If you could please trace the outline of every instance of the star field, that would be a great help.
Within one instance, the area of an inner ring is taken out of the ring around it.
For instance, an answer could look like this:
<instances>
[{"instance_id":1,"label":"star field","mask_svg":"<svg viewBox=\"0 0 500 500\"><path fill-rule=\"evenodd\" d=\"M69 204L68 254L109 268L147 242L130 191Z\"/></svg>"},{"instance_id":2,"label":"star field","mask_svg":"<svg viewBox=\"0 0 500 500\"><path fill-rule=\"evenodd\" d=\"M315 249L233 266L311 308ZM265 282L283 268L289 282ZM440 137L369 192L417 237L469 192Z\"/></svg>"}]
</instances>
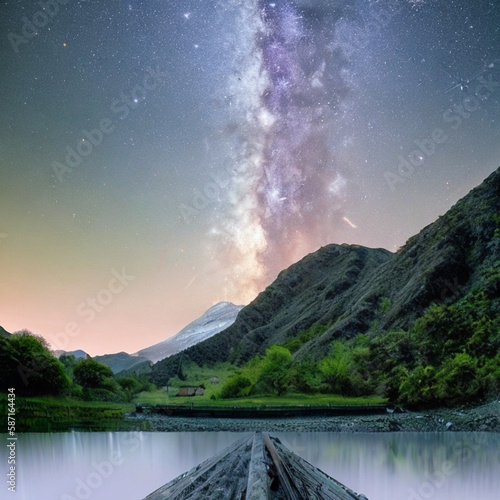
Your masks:
<instances>
[{"instance_id":1,"label":"star field","mask_svg":"<svg viewBox=\"0 0 500 500\"><path fill-rule=\"evenodd\" d=\"M346 242L394 250L444 212L500 165L500 39L499 35L500 3L492 1L440 0L249 0L164 2L159 0L122 2L50 0L46 2L0 1L2 119L0 123L0 324L9 331L27 328L46 337L55 348L83 349L92 354L138 350L172 335L219 300L248 303L286 267L324 244ZM108 287L115 274L132 277L116 294ZM83 313L95 301L94 315Z\"/></svg>"}]
</instances>

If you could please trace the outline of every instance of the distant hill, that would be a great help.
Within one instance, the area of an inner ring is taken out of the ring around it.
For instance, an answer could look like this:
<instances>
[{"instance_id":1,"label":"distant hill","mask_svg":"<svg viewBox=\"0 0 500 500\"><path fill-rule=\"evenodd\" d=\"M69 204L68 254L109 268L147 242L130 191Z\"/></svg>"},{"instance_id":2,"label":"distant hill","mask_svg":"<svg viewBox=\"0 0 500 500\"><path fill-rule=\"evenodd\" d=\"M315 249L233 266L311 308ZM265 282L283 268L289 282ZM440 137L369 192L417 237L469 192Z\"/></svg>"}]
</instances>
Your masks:
<instances>
[{"instance_id":1,"label":"distant hill","mask_svg":"<svg viewBox=\"0 0 500 500\"><path fill-rule=\"evenodd\" d=\"M151 371L150 369L151 361L141 357L131 355L125 352L118 353L91 357L96 361L102 364L109 366L115 375L116 374L125 371L132 373L134 372L147 373ZM61 350L57 350L52 353L58 358L63 355L75 355L76 360L85 359L90 356L83 350L68 351Z\"/></svg>"},{"instance_id":2,"label":"distant hill","mask_svg":"<svg viewBox=\"0 0 500 500\"><path fill-rule=\"evenodd\" d=\"M115 354L110 354L99 356L94 356L93 359L98 362L110 367L114 374L117 374L125 371L128 373L138 372L142 373L146 373L150 371L151 361L143 357L132 355L125 352L120 352Z\"/></svg>"},{"instance_id":3,"label":"distant hill","mask_svg":"<svg viewBox=\"0 0 500 500\"><path fill-rule=\"evenodd\" d=\"M0 326L0 337L3 338L9 338L11 334L4 329L4 328Z\"/></svg>"},{"instance_id":4,"label":"distant hill","mask_svg":"<svg viewBox=\"0 0 500 500\"><path fill-rule=\"evenodd\" d=\"M220 302L209 309L199 318L191 323L175 335L159 343L139 351L131 355L125 352L96 356L92 359L110 367L114 374L128 375L134 373L150 373L152 362L158 361L209 338L233 323L243 306L236 306L228 302Z\"/></svg>"},{"instance_id":5,"label":"distant hill","mask_svg":"<svg viewBox=\"0 0 500 500\"><path fill-rule=\"evenodd\" d=\"M156 362L190 347L211 337L225 329L234 323L239 312L244 306L238 306L228 302L220 302L209 309L199 318L192 322L175 335L159 343L139 351L134 354Z\"/></svg>"},{"instance_id":6,"label":"distant hill","mask_svg":"<svg viewBox=\"0 0 500 500\"><path fill-rule=\"evenodd\" d=\"M250 304L241 311L233 325L209 339L154 365L152 377L156 383L163 383L165 379L176 374L182 362L195 362L201 365L222 361L228 361L240 365L273 344L282 344L317 323L324 326L322 333L304 343L294 354L295 361L307 357L317 360L327 355L334 339L348 339L363 333L374 335L387 331L410 327L432 303L452 304L464 297L472 288L483 291L486 296L498 300L500 291L500 168L480 185L459 201L444 215L414 236L396 253L353 245L328 245L309 255L279 274L278 278Z\"/></svg>"},{"instance_id":7,"label":"distant hill","mask_svg":"<svg viewBox=\"0 0 500 500\"><path fill-rule=\"evenodd\" d=\"M55 350L57 351L52 351L53 355L57 357L58 358L64 354L65 355L74 355L76 359L77 360L81 359L85 359L89 356L85 351L81 350L68 351L60 350Z\"/></svg>"}]
</instances>

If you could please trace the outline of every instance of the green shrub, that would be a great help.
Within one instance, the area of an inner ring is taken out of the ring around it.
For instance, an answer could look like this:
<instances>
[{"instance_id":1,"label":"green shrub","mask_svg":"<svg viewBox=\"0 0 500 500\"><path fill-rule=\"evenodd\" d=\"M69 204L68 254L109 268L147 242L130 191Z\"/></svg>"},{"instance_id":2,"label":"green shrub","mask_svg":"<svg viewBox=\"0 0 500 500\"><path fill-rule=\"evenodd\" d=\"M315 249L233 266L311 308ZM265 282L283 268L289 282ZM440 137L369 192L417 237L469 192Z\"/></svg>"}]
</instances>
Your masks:
<instances>
[{"instance_id":1,"label":"green shrub","mask_svg":"<svg viewBox=\"0 0 500 500\"><path fill-rule=\"evenodd\" d=\"M417 407L422 406L427 407L434 406L437 402L436 398L435 379L435 368L431 366L418 365L414 370L409 373L407 377L403 379L399 389L399 400L405 403L410 407Z\"/></svg>"},{"instance_id":2,"label":"green shrub","mask_svg":"<svg viewBox=\"0 0 500 500\"><path fill-rule=\"evenodd\" d=\"M472 401L478 398L482 389L482 385L478 375L477 359L465 353L460 353L446 360L436 376L436 394L439 399L450 406L454 406Z\"/></svg>"},{"instance_id":3,"label":"green shrub","mask_svg":"<svg viewBox=\"0 0 500 500\"><path fill-rule=\"evenodd\" d=\"M288 390L288 380L289 370L292 364L292 357L289 350L281 346L273 345L268 349L259 366L259 374L256 386L256 391L260 393L273 394L279 396L285 394Z\"/></svg>"},{"instance_id":4,"label":"green shrub","mask_svg":"<svg viewBox=\"0 0 500 500\"><path fill-rule=\"evenodd\" d=\"M319 365L319 369L322 376L322 381L328 386L330 391L334 393L347 395L352 393L353 388L351 378L354 367L354 361L351 352L346 345L340 342L334 342L331 355L320 361Z\"/></svg>"},{"instance_id":5,"label":"green shrub","mask_svg":"<svg viewBox=\"0 0 500 500\"><path fill-rule=\"evenodd\" d=\"M252 385L252 382L246 377L242 375L238 374L233 376L228 379L222 387L220 392L219 397L223 399L227 399L247 396Z\"/></svg>"},{"instance_id":6,"label":"green shrub","mask_svg":"<svg viewBox=\"0 0 500 500\"><path fill-rule=\"evenodd\" d=\"M383 297L380 301L379 313L383 315L385 315L390 309L392 305L391 300L387 297Z\"/></svg>"},{"instance_id":7,"label":"green shrub","mask_svg":"<svg viewBox=\"0 0 500 500\"><path fill-rule=\"evenodd\" d=\"M85 388L104 388L109 389L110 384L109 379L113 378L113 372L109 367L89 358L80 360L74 365L74 378L75 382Z\"/></svg>"},{"instance_id":8,"label":"green shrub","mask_svg":"<svg viewBox=\"0 0 500 500\"><path fill-rule=\"evenodd\" d=\"M88 401L114 402L123 402L123 396L114 392L106 389L100 388L83 388L83 400Z\"/></svg>"},{"instance_id":9,"label":"green shrub","mask_svg":"<svg viewBox=\"0 0 500 500\"><path fill-rule=\"evenodd\" d=\"M293 364L289 370L288 377L289 390L292 392L303 393L314 393L319 391L321 379L319 371L315 362L306 360L300 363Z\"/></svg>"}]
</instances>

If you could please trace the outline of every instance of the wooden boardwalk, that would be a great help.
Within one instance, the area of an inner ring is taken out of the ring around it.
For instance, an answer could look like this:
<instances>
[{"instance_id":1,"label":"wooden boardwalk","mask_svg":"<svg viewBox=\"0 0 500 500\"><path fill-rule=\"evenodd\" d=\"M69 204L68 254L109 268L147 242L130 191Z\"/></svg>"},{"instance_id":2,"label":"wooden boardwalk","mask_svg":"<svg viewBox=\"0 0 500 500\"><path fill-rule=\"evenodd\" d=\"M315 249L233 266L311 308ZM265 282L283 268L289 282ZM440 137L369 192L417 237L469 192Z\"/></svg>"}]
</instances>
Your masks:
<instances>
[{"instance_id":1,"label":"wooden boardwalk","mask_svg":"<svg viewBox=\"0 0 500 500\"><path fill-rule=\"evenodd\" d=\"M182 405L158 405L150 407L145 407L137 406L138 411L146 411L151 413L174 417L213 418L248 418L252 419L265 418L277 418L319 416L331 417L335 416L383 414L387 413L387 404L359 405L323 405L319 406L311 405L289 406L272 406L268 405L241 407L237 406L233 407L227 407L205 406L184 404Z\"/></svg>"},{"instance_id":2,"label":"wooden boardwalk","mask_svg":"<svg viewBox=\"0 0 500 500\"><path fill-rule=\"evenodd\" d=\"M217 455L171 481L146 497L144 500L295 500L369 500L364 496L356 493L310 464L286 448L276 437L265 434L257 433L252 436L236 442Z\"/></svg>"}]
</instances>

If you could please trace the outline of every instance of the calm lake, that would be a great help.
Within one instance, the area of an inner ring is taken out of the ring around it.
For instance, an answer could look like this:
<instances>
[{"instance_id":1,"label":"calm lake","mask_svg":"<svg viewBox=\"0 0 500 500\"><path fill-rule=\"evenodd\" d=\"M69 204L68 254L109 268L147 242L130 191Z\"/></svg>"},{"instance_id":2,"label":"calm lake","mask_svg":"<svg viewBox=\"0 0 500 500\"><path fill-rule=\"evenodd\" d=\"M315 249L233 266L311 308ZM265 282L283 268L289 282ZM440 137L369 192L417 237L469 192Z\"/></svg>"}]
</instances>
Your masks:
<instances>
[{"instance_id":1,"label":"calm lake","mask_svg":"<svg viewBox=\"0 0 500 500\"><path fill-rule=\"evenodd\" d=\"M500 435L485 433L450 433L376 434L299 433L275 433L286 446L325 472L359 493L363 493L371 500L419 500L423 499L446 500L498 500L500 488ZM132 432L128 433L71 433L18 435L16 451L16 495L10 495L4 481L0 497L21 500L107 500L119 498L123 500L140 500L157 488L250 433L213 433L207 432L163 433ZM7 469L7 457L4 450L2 460L2 472Z\"/></svg>"}]
</instances>

